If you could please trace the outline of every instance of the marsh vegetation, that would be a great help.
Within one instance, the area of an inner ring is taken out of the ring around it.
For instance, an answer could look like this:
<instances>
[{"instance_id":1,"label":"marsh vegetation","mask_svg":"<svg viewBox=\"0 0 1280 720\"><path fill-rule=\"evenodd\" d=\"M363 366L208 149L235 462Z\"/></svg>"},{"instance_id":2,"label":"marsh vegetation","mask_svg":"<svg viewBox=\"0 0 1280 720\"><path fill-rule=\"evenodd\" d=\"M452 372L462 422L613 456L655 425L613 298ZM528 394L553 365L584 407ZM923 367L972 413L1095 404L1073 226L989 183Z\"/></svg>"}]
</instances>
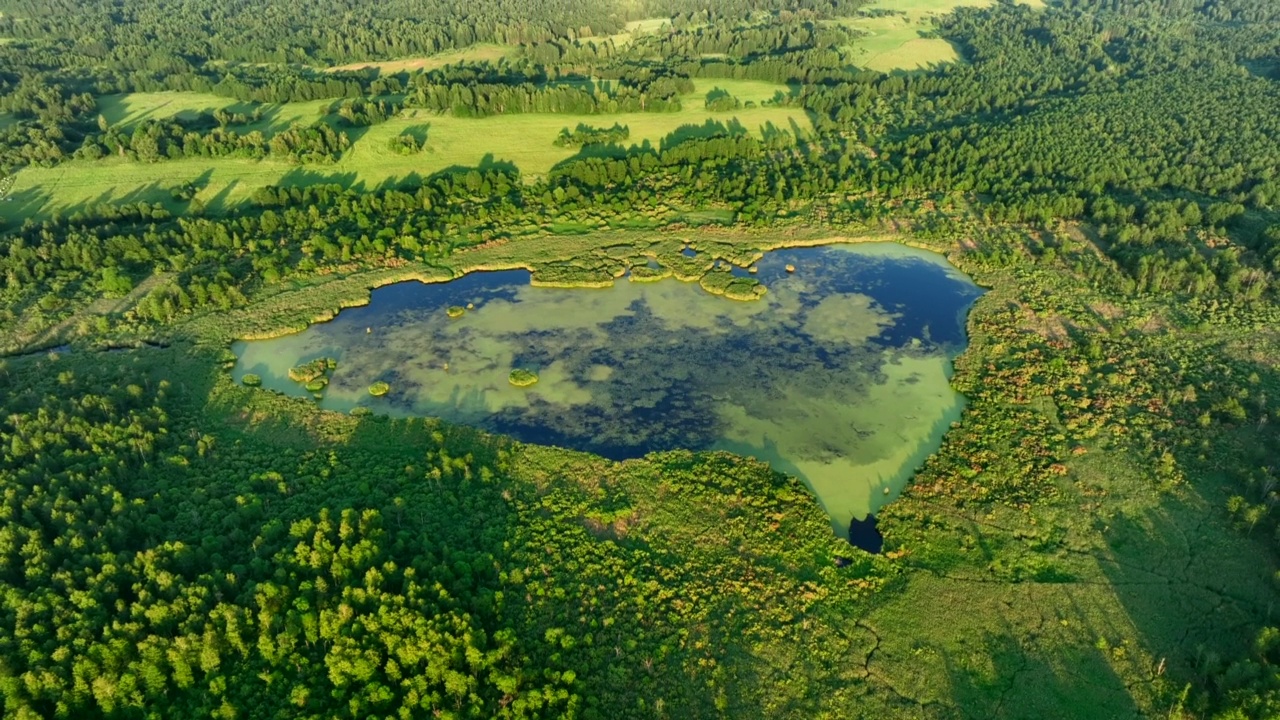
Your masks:
<instances>
[{"instance_id":1,"label":"marsh vegetation","mask_svg":"<svg viewBox=\"0 0 1280 720\"><path fill-rule=\"evenodd\" d=\"M534 372L530 370L522 368L517 368L510 372L508 378L510 384L516 387L530 387L538 382L539 376Z\"/></svg>"}]
</instances>

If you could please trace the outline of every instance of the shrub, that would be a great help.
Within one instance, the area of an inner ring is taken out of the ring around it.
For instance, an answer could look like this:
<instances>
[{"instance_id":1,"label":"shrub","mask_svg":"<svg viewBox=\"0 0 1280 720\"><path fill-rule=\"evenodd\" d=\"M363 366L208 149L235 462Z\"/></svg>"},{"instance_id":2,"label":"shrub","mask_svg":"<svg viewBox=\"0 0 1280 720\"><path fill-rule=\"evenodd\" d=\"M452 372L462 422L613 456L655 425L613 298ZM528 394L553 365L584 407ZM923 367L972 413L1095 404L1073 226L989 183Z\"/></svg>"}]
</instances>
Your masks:
<instances>
[{"instance_id":1,"label":"shrub","mask_svg":"<svg viewBox=\"0 0 1280 720\"><path fill-rule=\"evenodd\" d=\"M529 370L518 368L511 371L509 375L509 382L516 387L526 387L534 385L538 380L537 374Z\"/></svg>"}]
</instances>

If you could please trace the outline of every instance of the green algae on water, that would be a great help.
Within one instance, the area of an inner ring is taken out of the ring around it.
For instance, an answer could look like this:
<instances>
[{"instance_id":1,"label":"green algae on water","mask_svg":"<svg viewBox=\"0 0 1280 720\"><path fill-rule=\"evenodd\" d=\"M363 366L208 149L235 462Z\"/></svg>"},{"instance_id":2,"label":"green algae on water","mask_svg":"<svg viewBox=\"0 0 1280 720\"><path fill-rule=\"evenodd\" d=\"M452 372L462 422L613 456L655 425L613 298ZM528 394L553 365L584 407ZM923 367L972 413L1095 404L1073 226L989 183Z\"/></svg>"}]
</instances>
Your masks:
<instances>
[{"instance_id":1,"label":"green algae on water","mask_svg":"<svg viewBox=\"0 0 1280 720\"><path fill-rule=\"evenodd\" d=\"M291 336L234 345L241 360L233 372L259 374L265 386L295 395L303 389L285 378L289 368L308 357L338 358L320 406L343 411L364 407L397 416L432 416L512 435L521 440L576 448L618 459L666 449L719 449L757 457L807 483L842 534L850 522L892 500L959 414L963 400L949 387L951 360L964 347L963 312L979 293L975 286L937 256L894 244L779 250L752 262L758 273L721 268L707 272L728 290L738 279L770 288L753 302L732 302L695 285L672 281L614 283L600 290L534 288L525 272L476 273L441 285L409 283L377 289L369 306L344 310L336 319ZM512 369L537 368L536 388L516 387ZM486 309L452 321L443 310L472 303ZM374 383L396 386L396 395L375 401L369 390ZM632 265L633 281L643 266Z\"/></svg>"}]
</instances>

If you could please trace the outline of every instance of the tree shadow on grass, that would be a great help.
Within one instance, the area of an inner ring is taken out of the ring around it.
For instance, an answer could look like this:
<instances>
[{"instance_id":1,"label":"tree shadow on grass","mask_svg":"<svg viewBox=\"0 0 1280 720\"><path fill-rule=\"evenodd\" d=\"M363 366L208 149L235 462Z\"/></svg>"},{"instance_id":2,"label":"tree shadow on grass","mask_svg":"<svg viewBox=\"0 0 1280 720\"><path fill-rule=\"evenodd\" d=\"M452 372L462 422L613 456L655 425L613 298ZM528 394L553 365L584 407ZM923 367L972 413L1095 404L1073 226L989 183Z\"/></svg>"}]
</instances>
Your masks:
<instances>
[{"instance_id":1,"label":"tree shadow on grass","mask_svg":"<svg viewBox=\"0 0 1280 720\"><path fill-rule=\"evenodd\" d=\"M1129 719L1142 716L1121 679L1112 668L1103 649L1063 644L1048 649L1036 647L1043 640L1035 635L1023 635L1017 628L1007 627L1003 633L985 633L976 639L970 652L965 654L943 653L943 662L948 671L952 695L949 703L961 716L975 720L1038 720L1046 718L1090 720Z\"/></svg>"},{"instance_id":2,"label":"tree shadow on grass","mask_svg":"<svg viewBox=\"0 0 1280 720\"><path fill-rule=\"evenodd\" d=\"M749 132L735 117L727 121L707 120L701 124L688 124L682 125L671 132L662 139L659 144L659 150L664 151L689 141L710 139L720 137L735 137L745 135Z\"/></svg>"},{"instance_id":3,"label":"tree shadow on grass","mask_svg":"<svg viewBox=\"0 0 1280 720\"><path fill-rule=\"evenodd\" d=\"M282 188L304 188L318 186L338 186L344 189L364 190L364 182L357 180L358 175L354 172L338 173L300 167L288 171L277 181L276 186Z\"/></svg>"},{"instance_id":4,"label":"tree shadow on grass","mask_svg":"<svg viewBox=\"0 0 1280 720\"><path fill-rule=\"evenodd\" d=\"M511 161L496 158L493 153L485 153L480 162L473 166L453 165L446 167L432 173L427 177L428 181L438 178L465 175L473 171L488 172L497 172L515 176L519 176L519 168Z\"/></svg>"},{"instance_id":5,"label":"tree shadow on grass","mask_svg":"<svg viewBox=\"0 0 1280 720\"><path fill-rule=\"evenodd\" d=\"M427 122L414 125L408 126L401 131L401 135L410 137L420 145L426 144L429 140L431 123Z\"/></svg>"},{"instance_id":6,"label":"tree shadow on grass","mask_svg":"<svg viewBox=\"0 0 1280 720\"><path fill-rule=\"evenodd\" d=\"M23 188L19 186L6 196L0 200L0 231L12 230L18 228L27 220L41 214L48 206L51 201L51 194L37 186Z\"/></svg>"}]
</instances>

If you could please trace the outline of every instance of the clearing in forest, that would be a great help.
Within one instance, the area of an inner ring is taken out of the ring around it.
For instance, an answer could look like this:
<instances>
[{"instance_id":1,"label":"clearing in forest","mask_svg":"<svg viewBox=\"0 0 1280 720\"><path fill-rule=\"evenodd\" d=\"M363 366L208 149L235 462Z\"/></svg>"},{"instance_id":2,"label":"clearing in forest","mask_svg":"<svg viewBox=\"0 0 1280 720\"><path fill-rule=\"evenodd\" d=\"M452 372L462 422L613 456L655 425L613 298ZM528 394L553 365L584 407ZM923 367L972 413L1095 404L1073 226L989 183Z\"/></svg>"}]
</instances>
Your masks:
<instances>
[{"instance_id":1,"label":"clearing in forest","mask_svg":"<svg viewBox=\"0 0 1280 720\"><path fill-rule=\"evenodd\" d=\"M786 86L754 81L701 80L695 92L682 98L683 110L670 113L626 113L591 115L551 114L518 114L466 119L412 108L383 124L351 129L353 144L335 164L302 166L284 159L183 158L147 163L115 158L68 162L52 167L31 167L24 169L14 189L14 201L0 208L0 220L14 220L57 212L71 212L100 202L157 202L178 209L171 190L190 182L200 189L195 198L217 213L251 196L256 189L270 185L298 186L330 182L368 190L415 176L424 177L450 167L469 167L493 163L512 163L527 177L544 174L561 162L584 151L552 144L561 130L583 123L600 126L625 125L630 131L626 145L649 143L655 146L674 132L696 133L709 121L760 136L771 129L804 134L813 128L802 108L757 104L779 92L790 92ZM147 93L138 98L126 95L105 103L109 122L127 123L147 117L158 118L186 112L211 110L220 105L242 113L248 105L209 95L174 93ZM294 119L307 123L315 121L332 100L267 106L260 123L235 128L238 132L286 127ZM716 113L705 108L704 95L716 86L755 106ZM392 139L408 134L426 143L421 152L404 155L390 148Z\"/></svg>"},{"instance_id":2,"label":"clearing in forest","mask_svg":"<svg viewBox=\"0 0 1280 720\"><path fill-rule=\"evenodd\" d=\"M257 130L269 135L275 131L286 129L295 122L309 124L321 118L337 101L333 99L282 104L263 104L239 101L208 93L165 91L107 95L97 99L98 111L112 127L127 127L145 120L163 120L167 119L190 120L198 115L222 109L235 114L251 115L257 109L261 108L261 116L258 121L245 125L235 125L230 128L242 134Z\"/></svg>"},{"instance_id":3,"label":"clearing in forest","mask_svg":"<svg viewBox=\"0 0 1280 720\"><path fill-rule=\"evenodd\" d=\"M941 38L928 36L933 28L933 19L960 7L984 7L994 4L993 0L879 0L863 8L860 16L836 20L840 24L868 34L849 47L853 54L853 62L861 67L877 71L912 70L960 60L960 55L951 43ZM1043 7L1043 0L1016 0L1022 4L1037 7Z\"/></svg>"},{"instance_id":4,"label":"clearing in forest","mask_svg":"<svg viewBox=\"0 0 1280 720\"><path fill-rule=\"evenodd\" d=\"M515 47L504 45L486 43L424 57L410 58L376 62L358 62L326 68L329 72L358 70L370 68L377 68L384 74L389 74L407 71L430 70L453 64L468 62L495 62L510 57L518 51Z\"/></svg>"},{"instance_id":5,"label":"clearing in forest","mask_svg":"<svg viewBox=\"0 0 1280 720\"><path fill-rule=\"evenodd\" d=\"M666 18L647 18L628 22L622 32L597 38L583 38L590 42L598 42L611 39L617 47L624 47L631 43L638 36L655 33L664 28L670 26L670 20Z\"/></svg>"}]
</instances>

